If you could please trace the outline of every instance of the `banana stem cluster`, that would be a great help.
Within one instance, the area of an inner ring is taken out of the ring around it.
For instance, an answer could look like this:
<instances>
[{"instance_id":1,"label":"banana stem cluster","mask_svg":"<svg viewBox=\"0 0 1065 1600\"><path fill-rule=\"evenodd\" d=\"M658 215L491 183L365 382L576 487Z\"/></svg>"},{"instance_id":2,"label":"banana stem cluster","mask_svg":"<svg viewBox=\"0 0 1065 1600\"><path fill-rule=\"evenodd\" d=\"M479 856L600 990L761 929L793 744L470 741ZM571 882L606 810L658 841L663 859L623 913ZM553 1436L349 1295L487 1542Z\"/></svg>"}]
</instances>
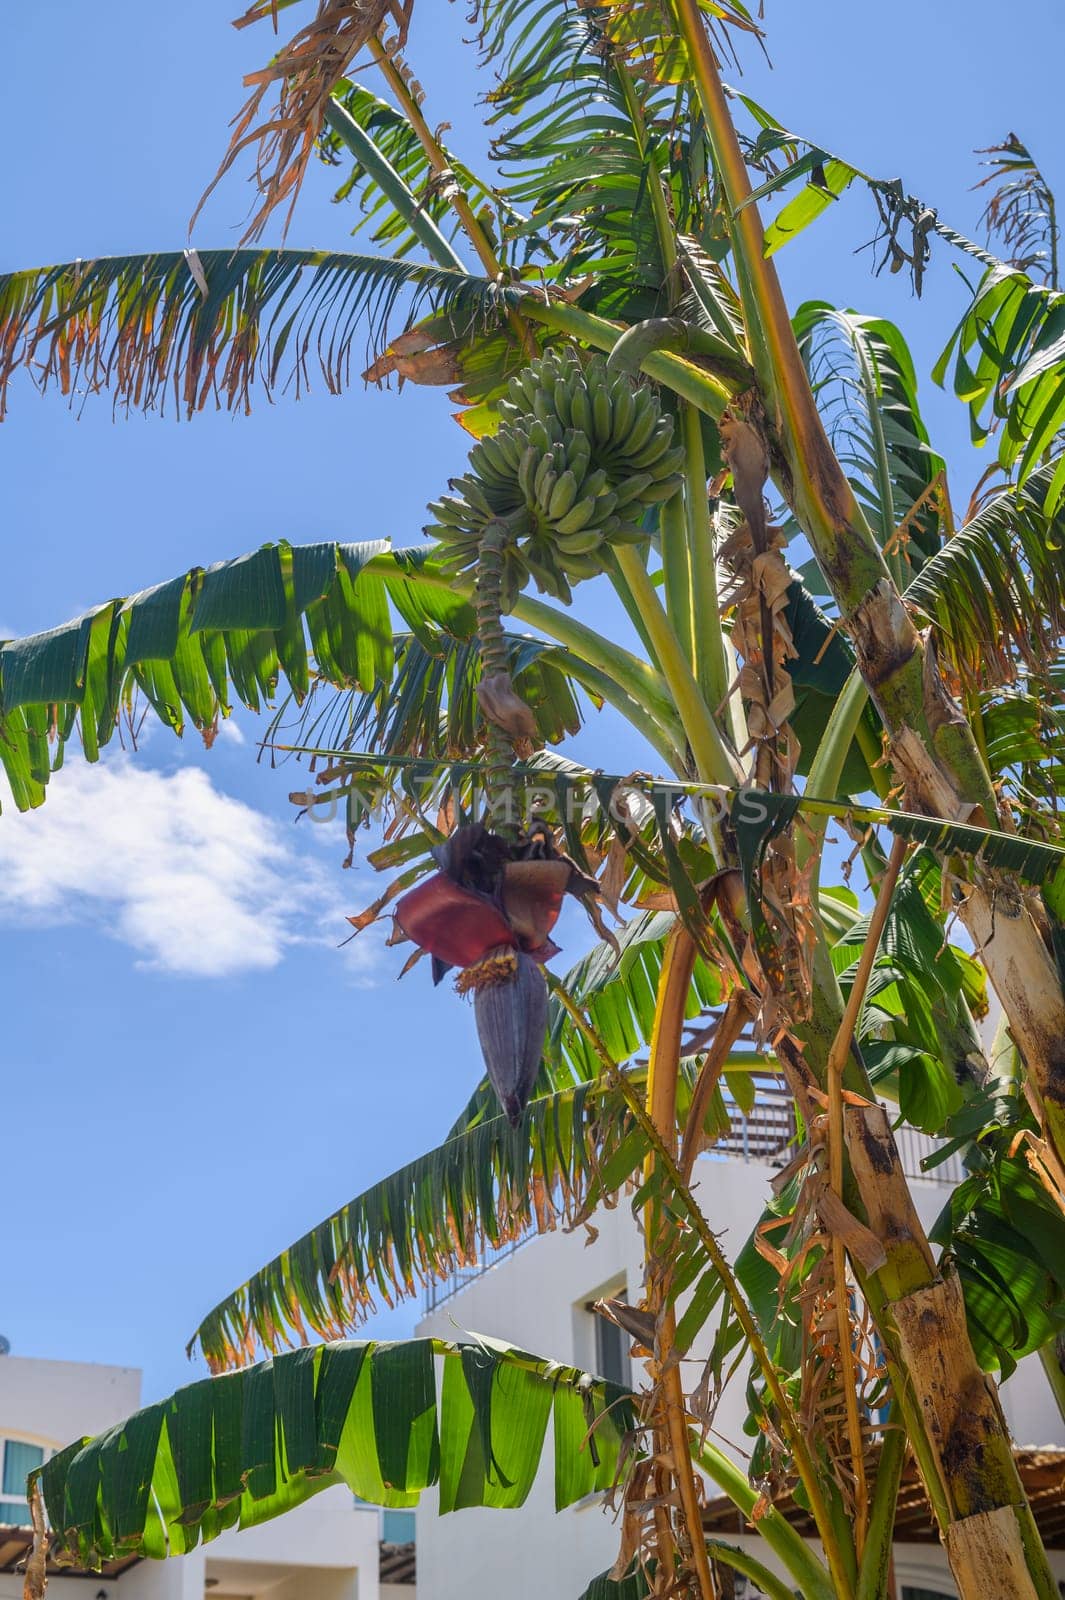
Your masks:
<instances>
[{"instance_id":1,"label":"banana stem cluster","mask_svg":"<svg viewBox=\"0 0 1065 1600\"><path fill-rule=\"evenodd\" d=\"M481 439L469 452L470 471L452 483L453 493L429 505L436 520L425 529L441 542L441 566L456 578L477 565L484 529L504 517L512 536L502 552L501 597L503 610L511 610L531 578L541 591L569 604L574 584L602 573L612 549L648 543L647 510L671 499L683 483L684 448L675 443L672 418L662 412L652 387L635 383L626 373L610 371L601 356L584 364L569 346L561 352L550 350L511 380L498 431Z\"/></svg>"}]
</instances>

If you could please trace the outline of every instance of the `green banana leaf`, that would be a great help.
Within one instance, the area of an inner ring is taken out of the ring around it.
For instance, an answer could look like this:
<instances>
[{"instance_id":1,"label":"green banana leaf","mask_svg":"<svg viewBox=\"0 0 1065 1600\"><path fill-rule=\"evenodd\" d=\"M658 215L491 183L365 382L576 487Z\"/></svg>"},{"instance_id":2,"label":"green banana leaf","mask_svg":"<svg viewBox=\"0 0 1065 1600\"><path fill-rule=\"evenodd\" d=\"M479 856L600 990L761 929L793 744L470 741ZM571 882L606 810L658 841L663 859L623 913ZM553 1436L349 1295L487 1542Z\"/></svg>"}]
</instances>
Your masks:
<instances>
[{"instance_id":1,"label":"green banana leaf","mask_svg":"<svg viewBox=\"0 0 1065 1600\"><path fill-rule=\"evenodd\" d=\"M472 1506L517 1507L524 1503L540 1466L551 1421L557 1508L614 1482L623 1438L634 1422L629 1391L580 1371L475 1334L465 1340L421 1339L398 1344L338 1343L303 1349L183 1388L95 1438L75 1441L34 1472L29 1483L39 1480L57 1551L90 1568L130 1555L156 1558L184 1554L230 1527L249 1527L278 1516L325 1488L342 1483L368 1502L396 1506L413 1506L426 1486L439 1485L441 1512ZM436 1358L444 1358L439 1394Z\"/></svg>"}]
</instances>

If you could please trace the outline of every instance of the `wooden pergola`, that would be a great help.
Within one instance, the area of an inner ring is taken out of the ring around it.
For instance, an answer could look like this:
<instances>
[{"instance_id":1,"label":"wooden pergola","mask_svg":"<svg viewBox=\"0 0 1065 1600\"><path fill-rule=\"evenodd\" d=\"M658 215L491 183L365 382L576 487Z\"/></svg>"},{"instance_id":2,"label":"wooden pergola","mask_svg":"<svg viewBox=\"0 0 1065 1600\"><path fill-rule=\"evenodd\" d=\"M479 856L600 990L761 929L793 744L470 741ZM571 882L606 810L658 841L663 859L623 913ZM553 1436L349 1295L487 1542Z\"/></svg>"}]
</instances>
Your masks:
<instances>
[{"instance_id":1,"label":"wooden pergola","mask_svg":"<svg viewBox=\"0 0 1065 1600\"><path fill-rule=\"evenodd\" d=\"M1065 1450L1053 1448L1027 1448L1015 1450L1015 1455L1024 1487L1047 1550L1065 1550ZM894 1538L896 1543L939 1543L939 1537L914 1461L910 1455L905 1466L897 1504ZM722 1538L756 1531L727 1497L721 1496L709 1501L704 1510L703 1523L706 1532ZM774 1502L776 1508L803 1537L817 1538L813 1518L788 1495Z\"/></svg>"}]
</instances>

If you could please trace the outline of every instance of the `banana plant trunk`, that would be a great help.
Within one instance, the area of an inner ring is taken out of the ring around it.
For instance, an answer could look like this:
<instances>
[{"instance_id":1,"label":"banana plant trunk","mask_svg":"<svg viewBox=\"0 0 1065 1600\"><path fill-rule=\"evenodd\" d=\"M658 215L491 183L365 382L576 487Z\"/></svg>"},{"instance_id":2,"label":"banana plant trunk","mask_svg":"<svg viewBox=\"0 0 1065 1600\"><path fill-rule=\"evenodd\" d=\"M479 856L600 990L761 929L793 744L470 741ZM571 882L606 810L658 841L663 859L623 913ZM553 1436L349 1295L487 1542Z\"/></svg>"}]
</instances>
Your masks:
<instances>
[{"instance_id":1,"label":"banana plant trunk","mask_svg":"<svg viewBox=\"0 0 1065 1600\"><path fill-rule=\"evenodd\" d=\"M887 1261L873 1274L856 1262L856 1276L885 1343L892 1384L961 1595L1052 1599L1058 1594L1016 1466L1012 1443L993 1380L981 1371L971 1349L960 1282L954 1273L938 1269L916 1212L885 1111L875 1104L850 1104L844 1113L851 1170L866 1222L885 1249Z\"/></svg>"},{"instance_id":2,"label":"banana plant trunk","mask_svg":"<svg viewBox=\"0 0 1065 1600\"><path fill-rule=\"evenodd\" d=\"M682 1537L676 1543L681 1562L690 1566L701 1600L719 1600L710 1565L700 1515L700 1504L688 1442L688 1426L680 1366L674 1354L676 1323L669 1297L668 1261L670 1252L659 1201L648 1204L645 1227L647 1309L657 1322L653 1370L656 1417L656 1454L660 1464L660 1494L664 1504L658 1513L659 1573L673 1573L672 1539L661 1549L669 1528L668 1504L678 1502ZM686 1006L697 954L695 943L679 923L666 947L659 984L648 1071L647 1112L671 1154L676 1151L676 1091ZM648 1178L654 1173L654 1156L648 1159Z\"/></svg>"},{"instance_id":3,"label":"banana plant trunk","mask_svg":"<svg viewBox=\"0 0 1065 1600\"><path fill-rule=\"evenodd\" d=\"M758 383L756 407L774 476L810 541L855 647L858 666L889 732L889 754L911 806L950 819L981 813L990 827L998 821L995 796L969 725L943 686L933 652L917 632L824 431L773 264L765 255L763 230L698 0L673 0L675 18L687 49L716 165L727 203L745 323ZM859 1061L851 1069L858 1100L845 1111L851 1204L883 1245L886 1260L875 1272L854 1259L855 1272L888 1353L892 1381L962 1600L1055 1600L1058 1592L1022 1485L993 1380L981 1371L969 1341L960 1286L952 1273L939 1271L917 1216L886 1117L874 1100ZM1001 886L979 881L963 908L1048 1115L1048 1132L1058 1144L1065 1045L1065 998L1050 980L1046 944L1028 905L1015 896L1005 926L988 927ZM802 1060L791 1059L795 1091L804 1092L811 1070L823 1086L827 1059L819 1048L823 1017ZM832 1013L831 983L823 983L813 1002ZM1044 1017L1032 1016L1032 998L1046 1008Z\"/></svg>"}]
</instances>

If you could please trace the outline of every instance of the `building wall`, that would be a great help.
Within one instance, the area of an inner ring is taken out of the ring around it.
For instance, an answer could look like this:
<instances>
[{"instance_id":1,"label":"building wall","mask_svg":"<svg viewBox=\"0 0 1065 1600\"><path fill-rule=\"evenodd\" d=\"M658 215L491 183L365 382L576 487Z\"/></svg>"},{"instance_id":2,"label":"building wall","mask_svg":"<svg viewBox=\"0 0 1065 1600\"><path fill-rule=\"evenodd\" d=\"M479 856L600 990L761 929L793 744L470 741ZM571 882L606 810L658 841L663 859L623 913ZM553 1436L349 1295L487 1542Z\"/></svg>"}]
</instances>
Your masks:
<instances>
[{"instance_id":1,"label":"building wall","mask_svg":"<svg viewBox=\"0 0 1065 1600\"><path fill-rule=\"evenodd\" d=\"M205 1547L210 1572L231 1561L281 1567L292 1564L324 1569L346 1568L360 1561L377 1566L379 1513L376 1507L355 1506L351 1492L341 1485L322 1491L279 1518L242 1530L228 1530Z\"/></svg>"},{"instance_id":2,"label":"building wall","mask_svg":"<svg viewBox=\"0 0 1065 1600\"><path fill-rule=\"evenodd\" d=\"M554 1513L551 1461L549 1451L524 1509L510 1512L473 1508L438 1517L436 1496L426 1494L418 1511L418 1600L541 1600L544 1595L577 1600L590 1578L612 1565L618 1549L618 1529L598 1499ZM624 1286L632 1299L639 1294L642 1271L641 1238L627 1203L594 1217L597 1236L555 1233L530 1241L438 1306L419 1323L418 1333L452 1338L475 1331L507 1340L540 1354L595 1370L595 1317L583 1308L600 1294ZM764 1209L772 1169L755 1162L703 1159L696 1168L701 1203L730 1260L738 1253ZM1027 1359L1002 1391L1007 1417L1018 1444L1065 1444L1065 1431L1037 1357ZM717 1442L742 1461L745 1441L741 1426L746 1410L741 1376L726 1389L715 1416ZM916 1206L926 1227L939 1215L949 1190L945 1184L919 1179L911 1182ZM909 1547L908 1568L924 1561L931 1577L946 1571L938 1551ZM762 1542L756 1538L751 1546L770 1567ZM693 1362L700 1356L699 1341L692 1352ZM936 1583L947 1594L950 1583Z\"/></svg>"},{"instance_id":3,"label":"building wall","mask_svg":"<svg viewBox=\"0 0 1065 1600\"><path fill-rule=\"evenodd\" d=\"M0 1358L0 1433L21 1437L54 1448L62 1447L77 1437L98 1434L140 1406L141 1374L137 1369L82 1363L39 1360L9 1355Z\"/></svg>"},{"instance_id":4,"label":"building wall","mask_svg":"<svg viewBox=\"0 0 1065 1600\"><path fill-rule=\"evenodd\" d=\"M48 1584L48 1600L94 1600L102 1594L106 1600L204 1600L204 1560L201 1550L183 1558L162 1562L143 1562L130 1569L119 1578L52 1577ZM0 1600L23 1600L23 1580L21 1574L0 1574Z\"/></svg>"}]
</instances>

